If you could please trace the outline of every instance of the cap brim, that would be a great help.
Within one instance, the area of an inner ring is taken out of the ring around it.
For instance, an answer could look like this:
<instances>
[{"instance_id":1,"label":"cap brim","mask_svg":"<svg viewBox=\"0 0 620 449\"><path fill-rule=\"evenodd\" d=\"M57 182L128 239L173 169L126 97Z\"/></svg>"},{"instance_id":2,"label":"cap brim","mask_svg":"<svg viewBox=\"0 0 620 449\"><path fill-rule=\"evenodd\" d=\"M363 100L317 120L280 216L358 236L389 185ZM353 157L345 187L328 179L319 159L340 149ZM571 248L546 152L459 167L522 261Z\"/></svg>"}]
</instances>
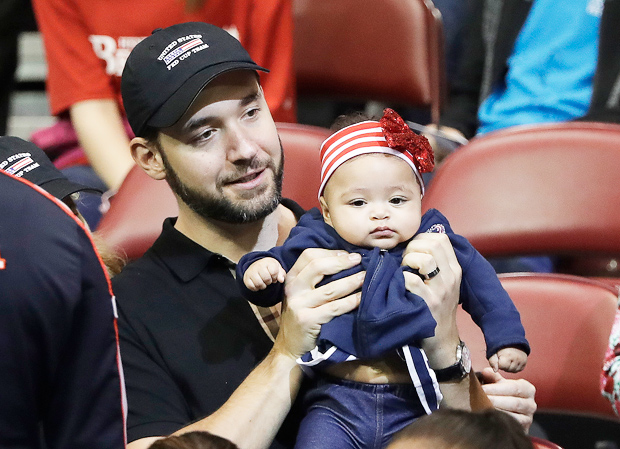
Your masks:
<instances>
[{"instance_id":1,"label":"cap brim","mask_svg":"<svg viewBox=\"0 0 620 449\"><path fill-rule=\"evenodd\" d=\"M100 194L104 193L99 189L72 182L65 179L54 179L39 185L42 188L52 195L61 200L67 196L77 192L86 191Z\"/></svg>"},{"instance_id":2,"label":"cap brim","mask_svg":"<svg viewBox=\"0 0 620 449\"><path fill-rule=\"evenodd\" d=\"M240 61L227 62L206 68L198 72L188 79L159 109L145 124L154 128L165 128L174 125L183 115L191 105L195 99L205 86L216 77L224 73L236 70L251 70L267 72L270 71L252 62Z\"/></svg>"}]
</instances>

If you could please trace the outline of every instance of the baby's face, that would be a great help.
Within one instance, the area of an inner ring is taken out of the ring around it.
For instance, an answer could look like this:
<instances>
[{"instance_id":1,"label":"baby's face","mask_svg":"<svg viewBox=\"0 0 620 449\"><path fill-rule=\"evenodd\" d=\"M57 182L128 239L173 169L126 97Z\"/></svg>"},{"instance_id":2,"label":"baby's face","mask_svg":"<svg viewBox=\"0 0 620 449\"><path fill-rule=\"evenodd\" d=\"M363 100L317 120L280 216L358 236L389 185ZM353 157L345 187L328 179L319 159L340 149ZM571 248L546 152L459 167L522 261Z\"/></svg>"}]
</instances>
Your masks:
<instances>
[{"instance_id":1,"label":"baby's face","mask_svg":"<svg viewBox=\"0 0 620 449\"><path fill-rule=\"evenodd\" d=\"M395 156L380 154L370 154L355 157L337 168L325 186L324 194L321 198L321 205L325 221L333 227L343 239L354 245L370 248L375 247L390 249L402 242L409 240L419 229L421 217L421 191L412 168L404 161Z\"/></svg>"}]
</instances>

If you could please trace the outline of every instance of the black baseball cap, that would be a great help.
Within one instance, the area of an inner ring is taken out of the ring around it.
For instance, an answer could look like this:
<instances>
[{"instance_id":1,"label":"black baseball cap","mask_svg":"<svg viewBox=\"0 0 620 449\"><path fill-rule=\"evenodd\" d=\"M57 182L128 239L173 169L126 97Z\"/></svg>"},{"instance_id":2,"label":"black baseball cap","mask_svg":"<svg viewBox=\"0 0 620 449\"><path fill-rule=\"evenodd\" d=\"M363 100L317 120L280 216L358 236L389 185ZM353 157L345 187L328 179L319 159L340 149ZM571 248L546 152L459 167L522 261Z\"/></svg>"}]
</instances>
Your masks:
<instances>
[{"instance_id":1,"label":"black baseball cap","mask_svg":"<svg viewBox=\"0 0 620 449\"><path fill-rule=\"evenodd\" d=\"M14 136L0 136L0 169L17 177L21 177L39 186L57 198L61 200L67 196L80 191L90 191L102 193L99 189L72 182L67 179L61 171L56 168L45 153L33 143Z\"/></svg>"},{"instance_id":2,"label":"black baseball cap","mask_svg":"<svg viewBox=\"0 0 620 449\"><path fill-rule=\"evenodd\" d=\"M142 136L147 126L155 128L164 128L172 125L178 121L204 87L217 76L226 72L241 69L269 72L254 62L238 40L226 31L216 26L201 22L187 22L156 30L134 47L126 62L121 79L121 91L127 118L136 136Z\"/></svg>"}]
</instances>

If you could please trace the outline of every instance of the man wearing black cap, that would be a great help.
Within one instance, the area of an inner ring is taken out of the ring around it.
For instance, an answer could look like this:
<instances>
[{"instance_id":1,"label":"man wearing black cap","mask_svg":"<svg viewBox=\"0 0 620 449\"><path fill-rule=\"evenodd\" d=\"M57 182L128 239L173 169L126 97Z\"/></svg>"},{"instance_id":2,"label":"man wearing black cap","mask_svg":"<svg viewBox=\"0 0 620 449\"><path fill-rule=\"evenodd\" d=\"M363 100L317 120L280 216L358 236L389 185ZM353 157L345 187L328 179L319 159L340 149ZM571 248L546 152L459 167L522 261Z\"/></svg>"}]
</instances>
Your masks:
<instances>
[{"instance_id":1,"label":"man wearing black cap","mask_svg":"<svg viewBox=\"0 0 620 449\"><path fill-rule=\"evenodd\" d=\"M55 167L44 151L31 142L12 136L0 136L0 169L17 177L21 177L42 188L63 202L86 224L86 222L79 212L72 198L73 194L84 191L102 193L100 189L69 181L64 174Z\"/></svg>"},{"instance_id":2,"label":"man wearing black cap","mask_svg":"<svg viewBox=\"0 0 620 449\"><path fill-rule=\"evenodd\" d=\"M40 149L28 142L12 137L0 137L0 385L0 448L99 448L116 449L124 447L124 390L120 371L113 297L109 280L92 242L90 232L59 200L86 187L69 182L57 171ZM29 182L37 183L48 192Z\"/></svg>"},{"instance_id":3,"label":"man wearing black cap","mask_svg":"<svg viewBox=\"0 0 620 449\"><path fill-rule=\"evenodd\" d=\"M203 23L185 23L157 31L137 45L128 58L122 78L122 91L127 117L137 137L131 141L133 159L153 178L167 181L178 200L179 217L165 220L162 234L144 256L115 277L113 285L118 301L121 344L129 401L128 430L129 448L145 448L157 437L192 430L208 430L225 437L244 448L292 447L294 440L284 433L294 431L294 422L283 423L303 379L295 360L313 347L321 324L358 306L359 296L354 293L362 284L363 276L352 276L315 288L322 277L360 263L359 255L315 249L307 250L287 275L285 311L257 308L242 299L232 278L236 261L250 250L269 248L284 241L302 211L296 204L280 198L283 156L276 129L263 96L256 71L267 71L254 63L238 41L219 28ZM461 271L446 238L430 237L412 242L406 261L416 268L431 256L442 271L431 284L409 278L408 288L426 298L438 321L437 336L424 343L432 367L441 368L454 364L455 348L445 343L458 337L453 322ZM448 403L469 402L468 379L445 388ZM534 407L532 391L518 404L530 413ZM514 396L516 385L506 381ZM525 422L532 416L522 415Z\"/></svg>"}]
</instances>

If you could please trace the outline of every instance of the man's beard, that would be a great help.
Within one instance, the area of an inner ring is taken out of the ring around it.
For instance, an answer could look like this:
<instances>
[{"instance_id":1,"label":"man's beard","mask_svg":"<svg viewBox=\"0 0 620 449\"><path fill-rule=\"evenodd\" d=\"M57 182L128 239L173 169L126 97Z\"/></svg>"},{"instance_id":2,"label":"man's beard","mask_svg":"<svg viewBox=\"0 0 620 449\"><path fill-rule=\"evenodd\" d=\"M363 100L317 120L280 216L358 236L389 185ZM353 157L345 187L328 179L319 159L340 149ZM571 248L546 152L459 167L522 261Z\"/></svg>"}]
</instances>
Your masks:
<instances>
[{"instance_id":1,"label":"man's beard","mask_svg":"<svg viewBox=\"0 0 620 449\"><path fill-rule=\"evenodd\" d=\"M159 148L164 163L167 181L171 189L190 209L204 218L222 221L227 223L238 224L255 222L265 217L275 210L281 199L284 159L283 149L280 143L281 156L278 168L271 159L267 166L273 173L274 183L266 188L274 190L267 196L258 193L259 198L241 199L236 203L228 199L224 194L221 185L217 185L216 189L220 194L219 196L209 195L185 184L171 166L161 146ZM255 158L239 167L240 176L246 171L261 167L262 163Z\"/></svg>"}]
</instances>

